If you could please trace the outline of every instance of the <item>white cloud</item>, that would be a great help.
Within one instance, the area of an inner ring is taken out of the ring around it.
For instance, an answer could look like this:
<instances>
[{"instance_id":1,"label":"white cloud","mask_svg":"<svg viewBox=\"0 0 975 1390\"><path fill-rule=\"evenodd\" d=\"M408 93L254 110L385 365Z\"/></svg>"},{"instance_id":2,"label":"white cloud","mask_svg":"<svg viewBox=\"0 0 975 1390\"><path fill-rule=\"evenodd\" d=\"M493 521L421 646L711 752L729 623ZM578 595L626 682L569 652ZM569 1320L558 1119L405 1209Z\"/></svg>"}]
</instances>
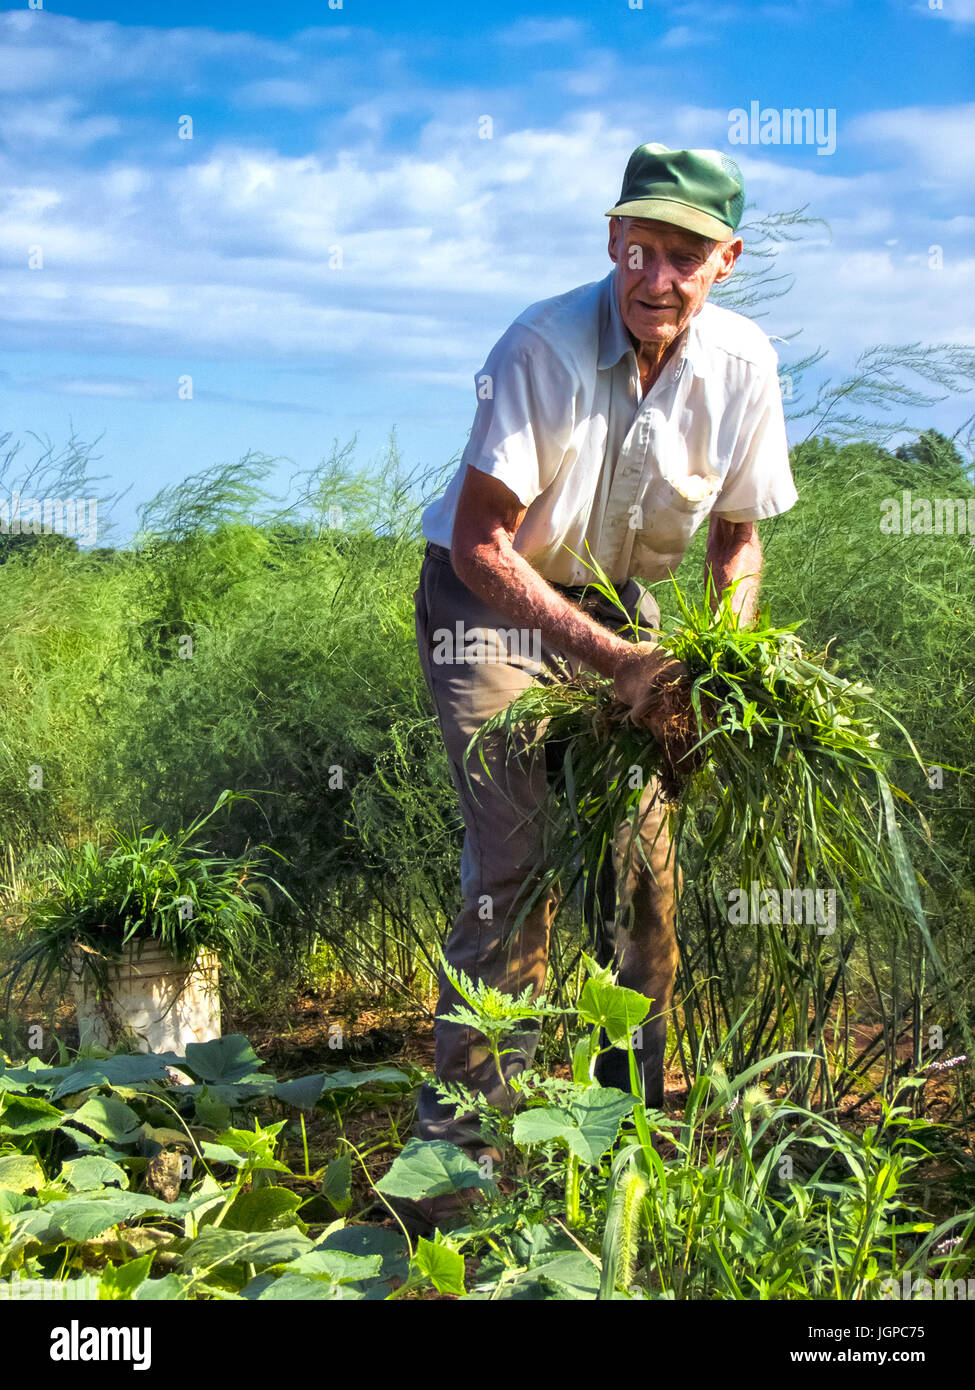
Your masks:
<instances>
[{"instance_id":1,"label":"white cloud","mask_svg":"<svg viewBox=\"0 0 975 1390\"><path fill-rule=\"evenodd\" d=\"M58 394L105 399L164 399L163 391L152 383L101 378L62 377L47 377L42 383L45 388ZM29 382L36 387L39 383Z\"/></svg>"},{"instance_id":2,"label":"white cloud","mask_svg":"<svg viewBox=\"0 0 975 1390\"><path fill-rule=\"evenodd\" d=\"M259 80L244 85L237 90L236 100L245 106L266 107L278 107L295 110L306 109L322 103L322 92L309 82L280 78Z\"/></svg>"},{"instance_id":3,"label":"white cloud","mask_svg":"<svg viewBox=\"0 0 975 1390\"><path fill-rule=\"evenodd\" d=\"M496 34L499 41L514 46L523 46L567 44L581 42L587 31L587 26L573 18L566 16L555 19L524 17Z\"/></svg>"},{"instance_id":4,"label":"white cloud","mask_svg":"<svg viewBox=\"0 0 975 1390\"><path fill-rule=\"evenodd\" d=\"M0 104L0 128L8 148L21 148L42 145L57 145L59 152L70 152L84 149L95 143L120 134L122 127L117 117L105 115L81 115L81 104L76 98L64 97L45 101L35 97L27 101L8 99Z\"/></svg>"},{"instance_id":5,"label":"white cloud","mask_svg":"<svg viewBox=\"0 0 975 1390\"><path fill-rule=\"evenodd\" d=\"M709 27L699 26L677 25L664 33L656 42L660 48L671 51L684 49L704 43L714 42L714 36Z\"/></svg>"},{"instance_id":6,"label":"white cloud","mask_svg":"<svg viewBox=\"0 0 975 1390\"><path fill-rule=\"evenodd\" d=\"M771 305L768 318L762 321L766 330L787 333L799 326L803 330L796 347L822 346L830 350L830 370L836 361L848 361L857 353L878 343L975 341L975 257L965 251L947 260L941 271L929 267L926 245L888 247L879 241L875 246L856 250L845 247L797 249L789 259L797 277L794 292L778 306Z\"/></svg>"},{"instance_id":7,"label":"white cloud","mask_svg":"<svg viewBox=\"0 0 975 1390\"><path fill-rule=\"evenodd\" d=\"M55 190L29 186L21 187L11 186L6 189L6 203L2 206L3 218L8 221L21 216L32 218L40 217L48 210L57 206L61 200L60 195Z\"/></svg>"},{"instance_id":8,"label":"white cloud","mask_svg":"<svg viewBox=\"0 0 975 1390\"><path fill-rule=\"evenodd\" d=\"M204 355L373 371L464 390L492 340L527 303L607 273L605 209L615 200L626 160L636 144L659 138L670 145L727 146L727 110L648 97L635 112L631 91L654 91L654 69L604 49L592 50L577 65L553 70L541 51L536 78L559 97L550 110L532 97L533 123L519 115L525 73L513 73L510 88L427 88L402 53L370 46L368 63L392 76L380 88L357 81L364 59L346 30L311 29L289 44L204 30L153 30L12 12L0 17L26 81L57 91L14 108L14 119L34 119L34 140L46 140L43 178L37 172L37 152L14 140L0 166L0 246L13 269L0 295L0 331L9 347L160 353L190 364ZM796 289L761 321L768 332L804 327L803 341L845 357L871 342L970 336L975 268L968 253L973 221L961 212L972 176L972 142L962 129L975 107L878 111L851 121L845 135L861 169L790 149L736 149L751 200L762 211L808 206L832 223L833 241L818 233L780 251L779 269L797 274ZM223 96L267 110L315 111L325 62L335 79L327 95L349 88L362 96L339 118L282 152L270 134L161 143L154 127L119 122L119 83L214 83L209 100ZM586 27L564 20L523 20L494 37L511 46L573 44ZM106 396L131 389L76 373L61 390ZM939 207L917 200L920 174L938 182ZM26 246L43 245L46 270L26 270ZM485 111L495 116L495 138L479 140L476 120ZM944 244L945 270L927 270L927 247ZM669 30L673 49L696 31L690 18ZM108 92L104 111L83 90ZM341 269L330 266L334 246L342 248Z\"/></svg>"},{"instance_id":9,"label":"white cloud","mask_svg":"<svg viewBox=\"0 0 975 1390\"><path fill-rule=\"evenodd\" d=\"M191 89L200 74L211 70L223 86L232 86L238 73L251 77L256 69L291 68L300 60L301 51L289 44L246 33L228 33L200 27L170 28L82 20L41 9L0 12L0 46L5 54L0 90L96 94L128 87L140 93L163 86L171 91Z\"/></svg>"},{"instance_id":10,"label":"white cloud","mask_svg":"<svg viewBox=\"0 0 975 1390\"><path fill-rule=\"evenodd\" d=\"M964 24L975 23L975 0L942 0L941 8L934 8L925 0L918 0L914 8L927 16L949 21L953 23Z\"/></svg>"},{"instance_id":11,"label":"white cloud","mask_svg":"<svg viewBox=\"0 0 975 1390\"><path fill-rule=\"evenodd\" d=\"M903 164L908 164L927 187L942 182L948 184L970 184L975 177L975 103L941 107L909 107L871 113L855 118L844 129L845 138L875 152L879 150Z\"/></svg>"}]
</instances>

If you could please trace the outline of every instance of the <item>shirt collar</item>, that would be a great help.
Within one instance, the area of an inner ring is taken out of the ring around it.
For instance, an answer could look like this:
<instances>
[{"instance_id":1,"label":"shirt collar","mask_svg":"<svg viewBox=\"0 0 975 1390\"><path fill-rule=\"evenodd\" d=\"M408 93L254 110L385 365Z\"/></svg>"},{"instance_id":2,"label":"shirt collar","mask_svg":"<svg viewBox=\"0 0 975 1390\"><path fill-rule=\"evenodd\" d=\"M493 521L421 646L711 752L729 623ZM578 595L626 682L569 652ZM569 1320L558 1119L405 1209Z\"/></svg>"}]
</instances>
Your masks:
<instances>
[{"instance_id":1,"label":"shirt collar","mask_svg":"<svg viewBox=\"0 0 975 1390\"><path fill-rule=\"evenodd\" d=\"M615 267L603 281L603 293L601 298L599 328L599 347L597 366L600 370L613 368L627 352L634 352L633 345L619 311L615 290ZM683 334L683 343L676 361L678 372L686 364L690 370L698 375L702 374L698 328L700 315L696 315Z\"/></svg>"}]
</instances>

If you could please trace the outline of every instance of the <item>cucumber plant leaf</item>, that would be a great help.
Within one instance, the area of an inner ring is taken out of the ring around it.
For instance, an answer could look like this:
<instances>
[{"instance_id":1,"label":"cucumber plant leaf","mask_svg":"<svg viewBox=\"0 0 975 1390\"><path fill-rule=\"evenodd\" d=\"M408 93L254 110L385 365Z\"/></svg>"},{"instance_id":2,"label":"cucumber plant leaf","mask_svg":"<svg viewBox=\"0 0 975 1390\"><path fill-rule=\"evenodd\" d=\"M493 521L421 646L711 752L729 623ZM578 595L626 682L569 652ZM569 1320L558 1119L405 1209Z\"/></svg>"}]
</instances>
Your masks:
<instances>
[{"instance_id":1,"label":"cucumber plant leaf","mask_svg":"<svg viewBox=\"0 0 975 1390\"><path fill-rule=\"evenodd\" d=\"M35 1190L45 1185L46 1179L43 1169L34 1155L12 1154L0 1158L0 1189L22 1194L29 1190Z\"/></svg>"},{"instance_id":2,"label":"cucumber plant leaf","mask_svg":"<svg viewBox=\"0 0 975 1390\"><path fill-rule=\"evenodd\" d=\"M257 1301L329 1301L362 1297L355 1293L327 1280L317 1279L298 1274L284 1274L276 1278L266 1281L257 1296Z\"/></svg>"},{"instance_id":3,"label":"cucumber plant leaf","mask_svg":"<svg viewBox=\"0 0 975 1390\"><path fill-rule=\"evenodd\" d=\"M387 1173L376 1185L377 1190L388 1196L415 1200L443 1195L474 1187L494 1188L494 1178L483 1175L479 1166L460 1148L444 1140L426 1141L414 1138L407 1143Z\"/></svg>"},{"instance_id":4,"label":"cucumber plant leaf","mask_svg":"<svg viewBox=\"0 0 975 1390\"><path fill-rule=\"evenodd\" d=\"M301 1229L297 1223L296 1212L303 1202L299 1194L279 1186L269 1186L242 1192L236 1197L224 1216L220 1225L225 1229L253 1232L265 1232L295 1227Z\"/></svg>"},{"instance_id":5,"label":"cucumber plant leaf","mask_svg":"<svg viewBox=\"0 0 975 1390\"><path fill-rule=\"evenodd\" d=\"M135 1112L117 1098L97 1095L89 1098L78 1109L65 1113L64 1124L72 1126L80 1126L92 1131L100 1138L121 1144L133 1144L139 1136L141 1122Z\"/></svg>"},{"instance_id":6,"label":"cucumber plant leaf","mask_svg":"<svg viewBox=\"0 0 975 1390\"><path fill-rule=\"evenodd\" d=\"M611 1044L618 1047L625 1047L632 1030L643 1022L649 1012L651 1001L642 994L604 979L589 977L580 994L578 1004L578 1015L581 1021L604 1029Z\"/></svg>"},{"instance_id":7,"label":"cucumber plant leaf","mask_svg":"<svg viewBox=\"0 0 975 1390\"><path fill-rule=\"evenodd\" d=\"M64 1114L54 1106L39 1098L27 1096L14 1096L8 1093L6 1103L0 1100L0 1136L13 1137L46 1131L60 1127L64 1119Z\"/></svg>"},{"instance_id":8,"label":"cucumber plant leaf","mask_svg":"<svg viewBox=\"0 0 975 1390\"><path fill-rule=\"evenodd\" d=\"M95 1154L91 1154L63 1161L59 1178L76 1191L91 1191L100 1187L115 1186L124 1189L128 1187L128 1178L124 1168L108 1159Z\"/></svg>"},{"instance_id":9,"label":"cucumber plant leaf","mask_svg":"<svg viewBox=\"0 0 975 1390\"><path fill-rule=\"evenodd\" d=\"M346 1251L317 1248L302 1255L290 1263L285 1272L292 1272L310 1277L322 1279L338 1284L361 1282L381 1277L383 1265L382 1255L357 1255Z\"/></svg>"},{"instance_id":10,"label":"cucumber plant leaf","mask_svg":"<svg viewBox=\"0 0 975 1390\"><path fill-rule=\"evenodd\" d=\"M227 1230L210 1226L205 1228L189 1245L182 1256L186 1269L207 1269L225 1265L245 1263L261 1268L289 1262L312 1247L312 1242L294 1227L286 1231L250 1232Z\"/></svg>"},{"instance_id":11,"label":"cucumber plant leaf","mask_svg":"<svg viewBox=\"0 0 975 1390\"><path fill-rule=\"evenodd\" d=\"M186 1055L181 1067L199 1081L207 1083L235 1083L256 1079L263 1064L244 1035L230 1034L202 1043L191 1043L186 1045Z\"/></svg>"},{"instance_id":12,"label":"cucumber plant leaf","mask_svg":"<svg viewBox=\"0 0 975 1390\"><path fill-rule=\"evenodd\" d=\"M50 1098L55 1101L69 1095L98 1086L135 1086L140 1083L167 1080L167 1066L176 1066L180 1060L174 1053L154 1054L139 1053L113 1056L105 1059L84 1058L66 1069L57 1068L58 1082Z\"/></svg>"},{"instance_id":13,"label":"cucumber plant leaf","mask_svg":"<svg viewBox=\"0 0 975 1390\"><path fill-rule=\"evenodd\" d=\"M415 1269L431 1282L438 1292L462 1296L466 1293L464 1281L465 1273L465 1262L461 1254L445 1245L433 1242L421 1237L418 1242L413 1261Z\"/></svg>"},{"instance_id":14,"label":"cucumber plant leaf","mask_svg":"<svg viewBox=\"0 0 975 1390\"><path fill-rule=\"evenodd\" d=\"M351 1189L352 1169L351 1158L347 1153L332 1159L327 1166L321 1187L322 1194L339 1214L343 1215L351 1204Z\"/></svg>"},{"instance_id":15,"label":"cucumber plant leaf","mask_svg":"<svg viewBox=\"0 0 975 1390\"><path fill-rule=\"evenodd\" d=\"M536 1107L522 1112L515 1117L513 1128L513 1141L520 1146L556 1141L564 1142L585 1164L595 1165L616 1139L621 1119L633 1109L634 1097L612 1088L594 1087L583 1091L565 1107L557 1106Z\"/></svg>"}]
</instances>

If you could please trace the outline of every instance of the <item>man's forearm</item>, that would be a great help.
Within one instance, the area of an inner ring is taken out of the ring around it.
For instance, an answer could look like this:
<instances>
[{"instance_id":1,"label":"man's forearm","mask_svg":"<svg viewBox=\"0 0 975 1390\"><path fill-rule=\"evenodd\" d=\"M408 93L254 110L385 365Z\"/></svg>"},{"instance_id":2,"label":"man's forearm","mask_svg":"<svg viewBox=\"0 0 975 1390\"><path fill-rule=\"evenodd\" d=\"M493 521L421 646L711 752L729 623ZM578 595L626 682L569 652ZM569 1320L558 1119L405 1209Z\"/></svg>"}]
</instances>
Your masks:
<instances>
[{"instance_id":1,"label":"man's forearm","mask_svg":"<svg viewBox=\"0 0 975 1390\"><path fill-rule=\"evenodd\" d=\"M741 581L733 594L731 602L742 623L752 622L758 611L759 586L763 562L763 554L757 531L753 523L725 524L720 532L709 537L706 562L706 575L709 570L713 581L713 602L716 606L722 593L737 580Z\"/></svg>"},{"instance_id":2,"label":"man's forearm","mask_svg":"<svg viewBox=\"0 0 975 1390\"><path fill-rule=\"evenodd\" d=\"M453 566L462 583L519 627L540 631L542 642L557 651L568 651L600 674L613 676L621 659L632 650L630 642L615 635L593 620L548 584L516 550L506 536L501 535L495 540L477 545L461 554L452 552Z\"/></svg>"}]
</instances>

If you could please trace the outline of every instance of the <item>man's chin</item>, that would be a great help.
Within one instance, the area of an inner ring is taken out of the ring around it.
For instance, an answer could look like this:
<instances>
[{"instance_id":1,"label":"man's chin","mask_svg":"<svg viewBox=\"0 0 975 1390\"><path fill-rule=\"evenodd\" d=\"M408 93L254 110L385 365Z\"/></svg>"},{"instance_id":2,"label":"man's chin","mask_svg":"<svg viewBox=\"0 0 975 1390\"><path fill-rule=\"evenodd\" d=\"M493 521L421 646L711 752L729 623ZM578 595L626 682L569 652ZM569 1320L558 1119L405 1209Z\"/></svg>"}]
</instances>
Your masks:
<instances>
[{"instance_id":1,"label":"man's chin","mask_svg":"<svg viewBox=\"0 0 975 1390\"><path fill-rule=\"evenodd\" d=\"M673 324L641 324L632 330L634 334L642 343L659 347L669 345L677 335L677 326Z\"/></svg>"}]
</instances>

